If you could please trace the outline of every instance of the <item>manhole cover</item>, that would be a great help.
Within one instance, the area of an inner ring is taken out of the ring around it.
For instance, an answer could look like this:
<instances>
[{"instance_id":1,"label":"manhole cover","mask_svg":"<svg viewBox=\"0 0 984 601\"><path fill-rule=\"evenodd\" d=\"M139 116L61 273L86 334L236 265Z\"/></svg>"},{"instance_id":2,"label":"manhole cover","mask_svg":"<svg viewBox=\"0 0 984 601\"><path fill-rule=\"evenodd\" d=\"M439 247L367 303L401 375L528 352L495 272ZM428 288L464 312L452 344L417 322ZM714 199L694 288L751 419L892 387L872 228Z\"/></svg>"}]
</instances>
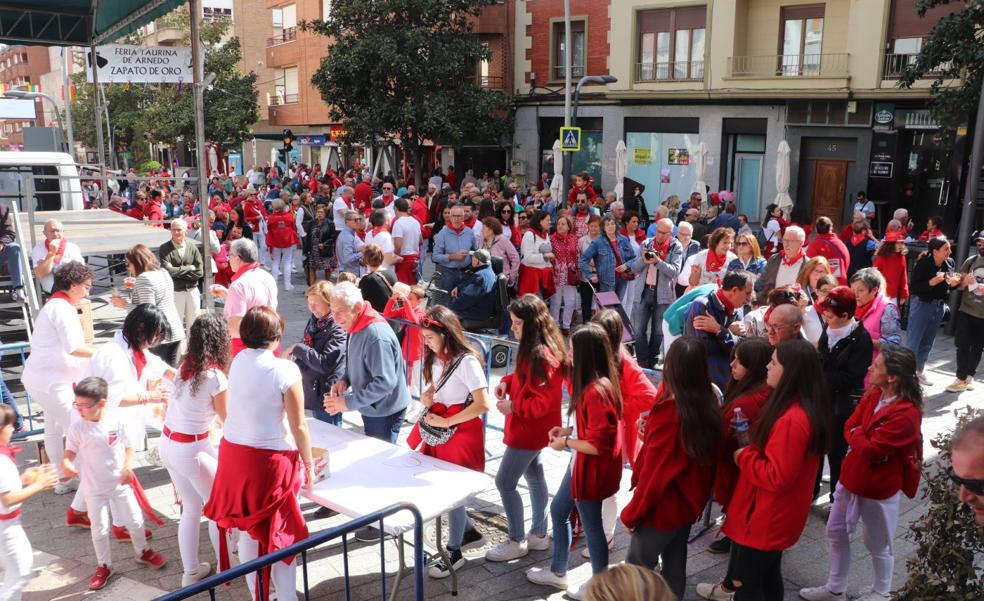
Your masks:
<instances>
[{"instance_id":1,"label":"manhole cover","mask_svg":"<svg viewBox=\"0 0 984 601\"><path fill-rule=\"evenodd\" d=\"M505 516L477 510L467 510L468 515L471 519L476 529L484 535L484 543L480 546L471 546L463 549L463 555L469 559L483 557L487 551L508 537L508 523ZM436 550L436 522L430 522L424 528L424 538L425 544ZM442 533L441 546L446 545L448 534L448 515L445 514L442 524Z\"/></svg>"}]
</instances>

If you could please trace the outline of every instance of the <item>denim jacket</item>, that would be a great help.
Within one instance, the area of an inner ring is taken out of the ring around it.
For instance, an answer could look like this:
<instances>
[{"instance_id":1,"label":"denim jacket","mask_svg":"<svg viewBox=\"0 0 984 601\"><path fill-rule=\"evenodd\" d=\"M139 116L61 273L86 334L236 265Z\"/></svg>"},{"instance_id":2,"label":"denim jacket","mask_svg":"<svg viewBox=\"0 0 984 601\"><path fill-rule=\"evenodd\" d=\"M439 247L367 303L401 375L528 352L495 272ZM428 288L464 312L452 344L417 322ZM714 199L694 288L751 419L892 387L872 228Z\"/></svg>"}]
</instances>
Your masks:
<instances>
[{"instance_id":1,"label":"denim jacket","mask_svg":"<svg viewBox=\"0 0 984 601\"><path fill-rule=\"evenodd\" d=\"M582 274L582 278L586 281L590 281L591 271L590 261L594 260L594 265L598 275L598 291L611 291L615 289L615 278L616 258L611 243L606 235L601 235L588 246L580 258L579 264ZM628 265L635 257L635 253L629 241L625 236L617 234L617 243L622 263Z\"/></svg>"}]
</instances>

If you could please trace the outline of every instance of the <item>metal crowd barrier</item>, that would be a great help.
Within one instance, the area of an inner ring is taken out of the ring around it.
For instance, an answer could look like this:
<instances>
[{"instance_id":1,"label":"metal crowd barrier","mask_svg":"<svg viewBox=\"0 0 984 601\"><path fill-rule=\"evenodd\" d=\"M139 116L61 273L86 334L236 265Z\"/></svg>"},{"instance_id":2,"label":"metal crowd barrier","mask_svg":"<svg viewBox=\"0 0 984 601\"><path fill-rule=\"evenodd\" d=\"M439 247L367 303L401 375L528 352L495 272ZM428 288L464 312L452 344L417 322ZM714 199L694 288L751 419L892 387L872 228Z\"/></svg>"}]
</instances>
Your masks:
<instances>
[{"instance_id":1,"label":"metal crowd barrier","mask_svg":"<svg viewBox=\"0 0 984 601\"><path fill-rule=\"evenodd\" d=\"M410 511L414 517L413 544L414 601L424 601L424 570L426 566L423 547L423 521L419 510L411 503L399 503L365 516L311 535L306 539L288 547L218 573L196 583L173 592L157 597L155 601L181 601L206 592L211 601L216 600L216 590L221 586L252 573L257 573L257 586L259 593L259 601L270 601L264 594L261 569L293 556L302 569L303 599L307 601L311 598L308 568L308 553L317 547L341 537L345 587L344 600L351 601L352 595L348 555L349 547L349 534L366 526L375 524L382 532L384 518L402 511ZM385 557L385 539L380 539L380 565L381 599L388 599ZM394 587L388 598L394 598L403 574L398 571Z\"/></svg>"},{"instance_id":2,"label":"metal crowd barrier","mask_svg":"<svg viewBox=\"0 0 984 601\"><path fill-rule=\"evenodd\" d=\"M22 418L27 420L28 426L25 431L18 432L13 435L13 440L18 440L26 438L30 436L43 433L44 429L35 427L35 425L30 396L25 389L25 398L27 407L26 416L22 414ZM20 357L22 371L26 360L26 353L30 347L30 343L26 342L16 342L12 343L0 344L0 358L10 352L17 352Z\"/></svg>"}]
</instances>

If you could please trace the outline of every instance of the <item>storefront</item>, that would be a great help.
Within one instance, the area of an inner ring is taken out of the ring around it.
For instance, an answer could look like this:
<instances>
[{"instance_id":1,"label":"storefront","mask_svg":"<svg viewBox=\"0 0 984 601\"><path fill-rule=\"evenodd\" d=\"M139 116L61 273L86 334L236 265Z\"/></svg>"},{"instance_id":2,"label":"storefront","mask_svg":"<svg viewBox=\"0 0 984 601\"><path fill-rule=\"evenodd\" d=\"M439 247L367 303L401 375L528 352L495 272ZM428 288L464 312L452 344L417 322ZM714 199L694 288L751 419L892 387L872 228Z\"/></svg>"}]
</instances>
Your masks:
<instances>
[{"instance_id":1,"label":"storefront","mask_svg":"<svg viewBox=\"0 0 984 601\"><path fill-rule=\"evenodd\" d=\"M603 131L603 117L587 117L578 119L576 125L582 129L581 150L571 154L572 160L572 171L571 176L585 171L593 179L596 192L602 193ZM554 174L553 155L553 143L559 139L560 129L563 125L563 118L551 117L541 117L538 124L539 136L539 173L547 173L551 178ZM530 179L535 181L535 175Z\"/></svg>"},{"instance_id":2,"label":"storefront","mask_svg":"<svg viewBox=\"0 0 984 601\"><path fill-rule=\"evenodd\" d=\"M644 194L652 207L673 195L678 196L682 202L687 200L696 183L696 168L690 155L699 143L699 130L700 120L696 118L630 117L625 119L625 139L627 150L627 178L644 186ZM626 194L631 194L632 190L626 190Z\"/></svg>"}]
</instances>

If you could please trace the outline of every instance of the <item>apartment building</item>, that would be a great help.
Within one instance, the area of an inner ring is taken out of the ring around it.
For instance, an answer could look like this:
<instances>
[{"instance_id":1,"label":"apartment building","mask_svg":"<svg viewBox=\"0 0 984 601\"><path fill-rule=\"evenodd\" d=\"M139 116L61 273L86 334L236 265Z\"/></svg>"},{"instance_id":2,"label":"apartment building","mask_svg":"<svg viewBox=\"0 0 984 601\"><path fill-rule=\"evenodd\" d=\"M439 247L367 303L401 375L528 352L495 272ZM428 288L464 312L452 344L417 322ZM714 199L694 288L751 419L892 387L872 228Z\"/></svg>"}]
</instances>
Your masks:
<instances>
[{"instance_id":1,"label":"apartment building","mask_svg":"<svg viewBox=\"0 0 984 601\"><path fill-rule=\"evenodd\" d=\"M0 54L0 84L5 89L19 88L52 93L52 91L40 88L42 75L46 74L50 69L48 49L42 46L17 46L7 46ZM35 119L0 119L0 148L11 150L20 150L24 142L23 130L27 127L44 127L49 122L45 120L45 108L39 98L35 103Z\"/></svg>"},{"instance_id":2,"label":"apartment building","mask_svg":"<svg viewBox=\"0 0 984 601\"><path fill-rule=\"evenodd\" d=\"M926 107L930 82L920 82L912 89L897 88L898 73L913 59L936 20L961 5L939 7L920 20L914 11L916 0L572 0L572 50L574 76L611 74L617 83L585 87L576 125L583 127L584 151L575 157L575 170L588 170L605 191L615 187L614 158L616 142L624 140L628 149L628 179L643 185L650 209L673 193L684 198L695 188L696 168L688 159L701 142L708 151L705 180L712 190L734 190L740 211L756 222L775 195L776 148L784 138L791 146L791 190L798 220L810 221L822 213L838 220L848 219L855 192L866 189L882 206L883 219L896 206L906 206L918 218L955 210L964 153L961 136L949 151ZM513 159L533 175L551 167L550 150L563 117L564 32L561 0L525 2L525 12L517 15L517 48L516 66L519 105Z\"/></svg>"}]
</instances>

